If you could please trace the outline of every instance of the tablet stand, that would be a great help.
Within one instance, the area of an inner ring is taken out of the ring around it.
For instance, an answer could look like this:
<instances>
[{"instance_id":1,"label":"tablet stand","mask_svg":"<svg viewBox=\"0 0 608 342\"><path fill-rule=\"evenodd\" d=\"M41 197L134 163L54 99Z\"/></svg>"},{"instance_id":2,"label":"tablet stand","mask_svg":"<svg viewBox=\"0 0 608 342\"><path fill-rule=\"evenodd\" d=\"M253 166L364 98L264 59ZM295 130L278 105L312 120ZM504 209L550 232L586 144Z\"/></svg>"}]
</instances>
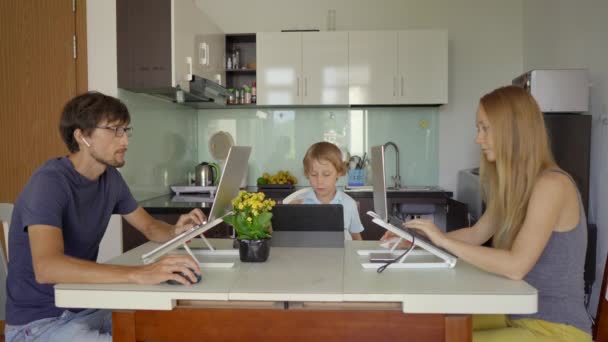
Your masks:
<instances>
[{"instance_id":1,"label":"tablet stand","mask_svg":"<svg viewBox=\"0 0 608 342\"><path fill-rule=\"evenodd\" d=\"M368 211L367 214L373 217L372 222L373 222L397 235L399 239L388 251L395 255L395 257L399 257L399 252L395 253L396 248L403 239L407 240L413 243L415 248L420 246L421 250L412 249L406 253L398 260L388 266L388 268L453 268L456 264L458 258L445 251L440 249L429 241L418 238L414 238L411 234L389 223L382 219L373 211ZM426 261L406 260L408 256L415 256L413 255L424 256L431 255L437 257L440 261ZM361 250L356 252L361 256L368 256L372 253L381 252L388 252L385 250ZM383 266L383 263L370 263L362 263L362 268L376 269Z\"/></svg>"},{"instance_id":2,"label":"tablet stand","mask_svg":"<svg viewBox=\"0 0 608 342\"><path fill-rule=\"evenodd\" d=\"M156 261L163 256L180 247L183 247L186 252L198 261L195 254L187 244L187 242L198 235L201 235L203 241L209 249L197 251L197 254L202 254L210 256L232 256L238 254L238 250L221 250L215 249L207 239L203 236L203 233L219 224L223 221L223 216L210 222L193 227L161 245L149 252L142 255L143 264L149 264ZM234 266L234 262L207 262L203 263L199 262L201 267L212 268L230 268ZM232 214L230 212L226 214Z\"/></svg>"}]
</instances>

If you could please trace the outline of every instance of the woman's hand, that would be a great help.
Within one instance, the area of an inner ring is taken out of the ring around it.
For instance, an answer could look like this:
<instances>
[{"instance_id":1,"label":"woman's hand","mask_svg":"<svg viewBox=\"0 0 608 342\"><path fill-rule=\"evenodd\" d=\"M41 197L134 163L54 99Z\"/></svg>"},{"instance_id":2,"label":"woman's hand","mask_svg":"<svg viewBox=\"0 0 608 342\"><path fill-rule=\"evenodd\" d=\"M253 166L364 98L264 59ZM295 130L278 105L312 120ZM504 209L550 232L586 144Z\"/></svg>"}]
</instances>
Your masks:
<instances>
[{"instance_id":1,"label":"woman's hand","mask_svg":"<svg viewBox=\"0 0 608 342\"><path fill-rule=\"evenodd\" d=\"M200 209L196 208L190 212L186 214L180 215L180 216L176 224L175 223L174 235L178 235L194 226L206 223L207 217Z\"/></svg>"},{"instance_id":2,"label":"woman's hand","mask_svg":"<svg viewBox=\"0 0 608 342\"><path fill-rule=\"evenodd\" d=\"M416 219L405 222L404 225L407 228L415 229L421 232L427 237L436 245L442 247L446 237L444 233L430 220L420 219Z\"/></svg>"}]
</instances>

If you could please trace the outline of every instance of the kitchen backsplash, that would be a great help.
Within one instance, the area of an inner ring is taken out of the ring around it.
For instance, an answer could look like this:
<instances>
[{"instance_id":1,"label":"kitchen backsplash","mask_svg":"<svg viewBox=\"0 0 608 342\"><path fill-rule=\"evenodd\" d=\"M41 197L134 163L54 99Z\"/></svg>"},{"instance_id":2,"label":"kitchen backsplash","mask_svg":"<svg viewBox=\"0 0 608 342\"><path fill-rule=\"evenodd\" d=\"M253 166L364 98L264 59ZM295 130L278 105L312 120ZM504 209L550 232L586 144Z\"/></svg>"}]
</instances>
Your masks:
<instances>
[{"instance_id":1,"label":"kitchen backsplash","mask_svg":"<svg viewBox=\"0 0 608 342\"><path fill-rule=\"evenodd\" d=\"M241 108L198 111L198 161L212 161L208 145L210 136L216 132L221 131L230 133L237 145L249 145L253 147L249 163L247 183L253 186L264 171L273 174L280 170L288 170L298 178L300 185L310 185L303 173L302 159L308 147L319 140L333 142L345 152L361 156L367 151L369 157L370 147L392 141L396 143L400 151L400 172L402 185L436 185L438 181L438 113L437 107L371 107L367 108L259 108ZM395 172L395 157L393 148L388 148L386 158L387 184L392 185L391 177ZM370 166L366 169L366 184L371 184ZM347 179L343 176L337 184L346 185Z\"/></svg>"},{"instance_id":2,"label":"kitchen backsplash","mask_svg":"<svg viewBox=\"0 0 608 342\"><path fill-rule=\"evenodd\" d=\"M189 107L175 104L149 95L139 94L119 89L118 97L127 105L131 115L131 124L134 128L133 134L129 141L126 164L120 170L136 200L143 200L167 194L170 190L170 184L185 184L188 173L192 171L198 162L197 126L198 110Z\"/></svg>"}]
</instances>

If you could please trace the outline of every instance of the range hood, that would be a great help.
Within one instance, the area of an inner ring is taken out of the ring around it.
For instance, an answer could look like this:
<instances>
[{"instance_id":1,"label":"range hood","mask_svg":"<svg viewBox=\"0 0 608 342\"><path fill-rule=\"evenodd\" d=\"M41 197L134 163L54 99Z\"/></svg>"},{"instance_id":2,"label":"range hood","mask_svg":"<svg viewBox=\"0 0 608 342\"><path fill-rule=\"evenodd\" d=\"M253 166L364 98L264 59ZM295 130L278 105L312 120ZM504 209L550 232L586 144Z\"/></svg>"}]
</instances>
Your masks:
<instances>
[{"instance_id":1,"label":"range hood","mask_svg":"<svg viewBox=\"0 0 608 342\"><path fill-rule=\"evenodd\" d=\"M189 83L189 91L183 90L184 96L184 101L182 104L197 108L221 108L226 106L227 98L229 94L226 88L215 82L199 76L193 75ZM161 88L129 89L134 91L144 93L177 103L177 89L174 87L163 87Z\"/></svg>"}]
</instances>

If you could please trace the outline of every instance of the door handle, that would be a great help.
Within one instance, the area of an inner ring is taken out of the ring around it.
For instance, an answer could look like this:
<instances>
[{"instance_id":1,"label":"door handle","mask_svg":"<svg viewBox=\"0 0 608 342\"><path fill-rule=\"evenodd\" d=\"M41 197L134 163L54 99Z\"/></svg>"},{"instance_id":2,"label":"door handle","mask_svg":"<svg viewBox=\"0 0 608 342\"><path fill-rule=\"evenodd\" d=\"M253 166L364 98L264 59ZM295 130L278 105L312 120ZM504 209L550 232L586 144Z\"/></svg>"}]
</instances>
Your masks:
<instances>
[{"instance_id":1,"label":"door handle","mask_svg":"<svg viewBox=\"0 0 608 342\"><path fill-rule=\"evenodd\" d=\"M395 75L393 78L393 95L395 98L396 94L396 88L397 80Z\"/></svg>"},{"instance_id":2,"label":"door handle","mask_svg":"<svg viewBox=\"0 0 608 342\"><path fill-rule=\"evenodd\" d=\"M404 78L402 74L401 79L401 96L404 96Z\"/></svg>"},{"instance_id":3,"label":"door handle","mask_svg":"<svg viewBox=\"0 0 608 342\"><path fill-rule=\"evenodd\" d=\"M307 77L304 77L304 96L307 97Z\"/></svg>"},{"instance_id":4,"label":"door handle","mask_svg":"<svg viewBox=\"0 0 608 342\"><path fill-rule=\"evenodd\" d=\"M300 79L301 78L297 77L297 87L296 94L299 98L300 94Z\"/></svg>"}]
</instances>

